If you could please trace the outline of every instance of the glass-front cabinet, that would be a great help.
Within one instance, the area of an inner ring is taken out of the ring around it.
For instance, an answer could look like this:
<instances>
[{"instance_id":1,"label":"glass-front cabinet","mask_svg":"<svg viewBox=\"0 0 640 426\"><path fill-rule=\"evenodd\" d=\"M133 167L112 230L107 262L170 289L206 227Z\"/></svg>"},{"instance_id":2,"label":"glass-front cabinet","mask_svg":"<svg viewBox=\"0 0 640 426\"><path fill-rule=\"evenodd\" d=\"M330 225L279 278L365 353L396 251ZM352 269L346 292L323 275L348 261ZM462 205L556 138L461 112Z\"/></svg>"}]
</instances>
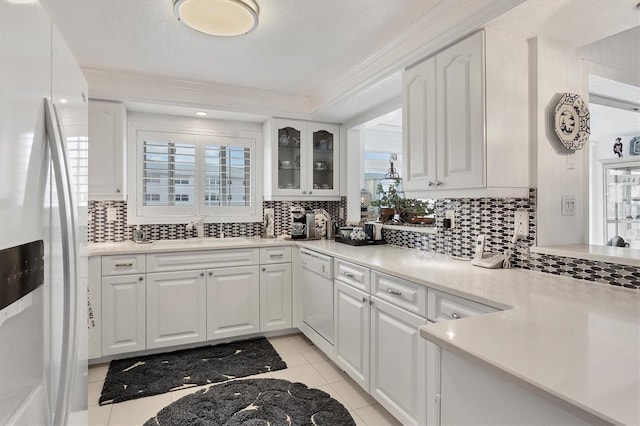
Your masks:
<instances>
[{"instance_id":1,"label":"glass-front cabinet","mask_svg":"<svg viewBox=\"0 0 640 426\"><path fill-rule=\"evenodd\" d=\"M323 200L339 198L338 178L339 126L330 124L281 119L272 119L265 128L265 135L267 142L265 146L265 199L318 199Z\"/></svg>"},{"instance_id":2,"label":"glass-front cabinet","mask_svg":"<svg viewBox=\"0 0 640 426\"><path fill-rule=\"evenodd\" d=\"M604 175L605 201L604 205L605 223L605 243L616 237L620 237L628 247L640 249L640 157L624 157L616 159L602 160ZM619 244L623 243L618 240Z\"/></svg>"}]
</instances>

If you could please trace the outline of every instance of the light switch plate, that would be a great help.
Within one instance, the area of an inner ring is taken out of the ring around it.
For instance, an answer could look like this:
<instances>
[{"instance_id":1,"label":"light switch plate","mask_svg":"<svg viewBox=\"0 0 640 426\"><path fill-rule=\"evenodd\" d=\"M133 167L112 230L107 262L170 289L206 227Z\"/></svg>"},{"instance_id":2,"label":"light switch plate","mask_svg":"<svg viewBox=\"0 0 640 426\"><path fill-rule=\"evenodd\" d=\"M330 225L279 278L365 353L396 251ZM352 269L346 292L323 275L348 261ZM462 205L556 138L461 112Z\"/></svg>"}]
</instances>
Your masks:
<instances>
[{"instance_id":1,"label":"light switch plate","mask_svg":"<svg viewBox=\"0 0 640 426\"><path fill-rule=\"evenodd\" d=\"M576 195L562 195L561 214L563 216L575 216L576 212Z\"/></svg>"},{"instance_id":2,"label":"light switch plate","mask_svg":"<svg viewBox=\"0 0 640 426\"><path fill-rule=\"evenodd\" d=\"M106 220L110 222L116 221L117 219L117 209L114 207L107 207L106 214Z\"/></svg>"},{"instance_id":3,"label":"light switch plate","mask_svg":"<svg viewBox=\"0 0 640 426\"><path fill-rule=\"evenodd\" d=\"M456 227L455 220L455 211L453 210L445 210L445 217L446 219L450 219L451 223L450 229L451 228L452 229Z\"/></svg>"},{"instance_id":4,"label":"light switch plate","mask_svg":"<svg viewBox=\"0 0 640 426\"><path fill-rule=\"evenodd\" d=\"M514 224L514 232L516 236L521 237L528 237L529 219L527 210L523 209L519 209L515 211Z\"/></svg>"}]
</instances>

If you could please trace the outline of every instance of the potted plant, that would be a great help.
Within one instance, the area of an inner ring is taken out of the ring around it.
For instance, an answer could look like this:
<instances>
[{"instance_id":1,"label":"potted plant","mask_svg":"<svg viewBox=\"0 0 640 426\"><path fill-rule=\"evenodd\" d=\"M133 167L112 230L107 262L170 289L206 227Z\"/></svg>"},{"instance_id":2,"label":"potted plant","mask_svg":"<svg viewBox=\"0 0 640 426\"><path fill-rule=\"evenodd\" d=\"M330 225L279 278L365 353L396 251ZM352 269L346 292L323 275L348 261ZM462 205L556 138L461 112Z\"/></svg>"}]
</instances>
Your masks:
<instances>
[{"instance_id":1,"label":"potted plant","mask_svg":"<svg viewBox=\"0 0 640 426\"><path fill-rule=\"evenodd\" d=\"M401 222L414 223L432 223L436 220L432 217L427 216L433 216L435 210L432 202L430 201L404 198L398 193L397 188L400 183L400 179L396 179L394 183L389 184L386 189L382 183L377 185L377 191L378 199L372 201L371 205L379 208L379 216L381 221L386 222L392 220L395 215L398 214Z\"/></svg>"},{"instance_id":2,"label":"potted plant","mask_svg":"<svg viewBox=\"0 0 640 426\"><path fill-rule=\"evenodd\" d=\"M399 205L401 197L399 195L397 191L397 187L400 183L400 179L395 179L393 183L388 184L386 190L382 182L377 185L376 193L378 198L371 202L371 206L378 207L379 209L379 217L382 222L386 222L392 219L396 213L396 209Z\"/></svg>"}]
</instances>

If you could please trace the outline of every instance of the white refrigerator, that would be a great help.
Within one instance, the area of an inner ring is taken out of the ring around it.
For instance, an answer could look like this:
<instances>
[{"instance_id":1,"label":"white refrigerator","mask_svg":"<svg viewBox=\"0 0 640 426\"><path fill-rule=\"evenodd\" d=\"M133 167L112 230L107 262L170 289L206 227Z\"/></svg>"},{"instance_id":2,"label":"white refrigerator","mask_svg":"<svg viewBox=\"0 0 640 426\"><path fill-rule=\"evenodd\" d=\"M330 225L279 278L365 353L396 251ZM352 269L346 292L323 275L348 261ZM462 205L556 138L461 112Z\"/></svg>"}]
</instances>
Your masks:
<instances>
[{"instance_id":1,"label":"white refrigerator","mask_svg":"<svg viewBox=\"0 0 640 426\"><path fill-rule=\"evenodd\" d=\"M16 1L0 0L0 157L0 425L44 425L87 424L87 333L86 230L88 142L87 133L87 84L77 63L44 9L37 1Z\"/></svg>"}]
</instances>

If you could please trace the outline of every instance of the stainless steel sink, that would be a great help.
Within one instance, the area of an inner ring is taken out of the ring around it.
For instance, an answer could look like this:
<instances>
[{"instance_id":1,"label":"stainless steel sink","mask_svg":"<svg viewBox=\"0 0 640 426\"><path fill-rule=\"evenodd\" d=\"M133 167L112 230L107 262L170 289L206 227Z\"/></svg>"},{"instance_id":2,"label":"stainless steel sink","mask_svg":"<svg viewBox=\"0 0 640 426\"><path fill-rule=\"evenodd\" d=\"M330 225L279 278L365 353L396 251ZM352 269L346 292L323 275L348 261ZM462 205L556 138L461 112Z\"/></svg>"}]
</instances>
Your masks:
<instances>
[{"instance_id":1,"label":"stainless steel sink","mask_svg":"<svg viewBox=\"0 0 640 426\"><path fill-rule=\"evenodd\" d=\"M203 246L220 246L244 244L251 241L249 238L243 237L216 238L212 237L205 237L203 238L177 239L167 240L158 240L153 243L153 247L180 247Z\"/></svg>"}]
</instances>

